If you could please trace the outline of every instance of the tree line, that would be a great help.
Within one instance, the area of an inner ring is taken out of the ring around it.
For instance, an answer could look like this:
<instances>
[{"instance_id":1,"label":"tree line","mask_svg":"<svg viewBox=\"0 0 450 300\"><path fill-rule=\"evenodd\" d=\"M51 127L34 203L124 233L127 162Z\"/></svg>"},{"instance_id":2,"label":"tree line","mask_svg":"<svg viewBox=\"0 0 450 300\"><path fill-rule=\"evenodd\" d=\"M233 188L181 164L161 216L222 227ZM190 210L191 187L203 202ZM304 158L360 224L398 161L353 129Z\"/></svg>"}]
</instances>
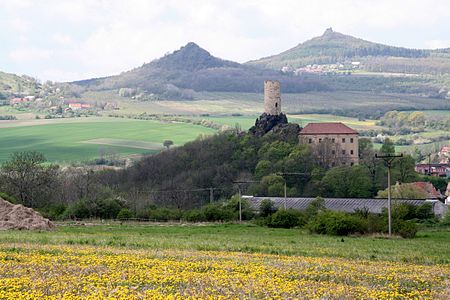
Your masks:
<instances>
[{"instance_id":1,"label":"tree line","mask_svg":"<svg viewBox=\"0 0 450 300\"><path fill-rule=\"evenodd\" d=\"M42 154L34 152L15 153L10 160L2 165L0 176L0 190L16 199L18 203L39 209L50 214L70 216L74 210L83 211L82 217L113 217L122 209L128 209L146 219L156 211L151 207L184 210L196 209L211 201L219 202L230 198L237 193L236 181L250 181L242 187L242 193L258 196L283 196L286 181L288 196L357 197L363 198L376 196L379 190L385 190L387 169L383 162L375 158L375 153L392 153L396 150L388 139L380 150L375 150L369 139L360 139L360 165L329 168L315 159L313 151L306 145L299 145L296 133L267 134L260 139L247 133L232 130L209 137L200 137L184 146L167 149L156 155L146 157L127 168L94 170L90 167L61 167L47 162ZM408 154L395 162L392 172L392 182L408 183L418 180L419 176L414 170L414 159ZM303 173L298 176L283 176L282 173Z\"/></svg>"}]
</instances>

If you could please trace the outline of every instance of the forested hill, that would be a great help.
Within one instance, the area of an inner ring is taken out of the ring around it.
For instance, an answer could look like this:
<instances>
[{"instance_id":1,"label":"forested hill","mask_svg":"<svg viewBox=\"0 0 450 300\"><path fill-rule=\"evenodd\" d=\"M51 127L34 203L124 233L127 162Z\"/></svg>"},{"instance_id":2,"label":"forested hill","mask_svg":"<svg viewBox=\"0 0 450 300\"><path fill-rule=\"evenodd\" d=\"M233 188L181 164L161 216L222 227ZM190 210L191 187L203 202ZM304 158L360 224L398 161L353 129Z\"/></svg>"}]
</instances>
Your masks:
<instances>
[{"instance_id":1,"label":"forested hill","mask_svg":"<svg viewBox=\"0 0 450 300\"><path fill-rule=\"evenodd\" d=\"M279 70L284 67L297 68L312 64L326 64L343 63L347 61L362 61L362 68L372 71L385 71L400 72L404 71L413 73L430 72L445 72L450 73L450 48L434 50L412 49L390 46L372 42L334 31L329 27L323 35L309 40L279 54L248 62L247 64ZM413 67L409 69L404 67L410 63Z\"/></svg>"},{"instance_id":2,"label":"forested hill","mask_svg":"<svg viewBox=\"0 0 450 300\"><path fill-rule=\"evenodd\" d=\"M124 88L146 93L158 95L163 98L189 98L190 91L238 92L262 92L262 82L268 78L280 80L285 92L302 92L314 90L329 90L325 84L321 84L318 79L308 78L303 78L287 75L277 71L248 66L214 57L207 51L203 49L196 44L191 42L180 49L159 59L153 61L142 66L115 76L72 82L89 90L118 90Z\"/></svg>"}]
</instances>

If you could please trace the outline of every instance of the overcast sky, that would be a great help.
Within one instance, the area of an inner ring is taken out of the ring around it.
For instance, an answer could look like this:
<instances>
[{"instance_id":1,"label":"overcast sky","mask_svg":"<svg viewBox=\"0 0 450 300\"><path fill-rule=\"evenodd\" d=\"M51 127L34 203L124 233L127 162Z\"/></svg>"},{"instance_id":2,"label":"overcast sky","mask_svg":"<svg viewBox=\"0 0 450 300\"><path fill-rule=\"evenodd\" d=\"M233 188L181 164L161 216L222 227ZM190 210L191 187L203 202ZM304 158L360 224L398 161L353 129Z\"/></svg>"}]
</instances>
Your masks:
<instances>
[{"instance_id":1,"label":"overcast sky","mask_svg":"<svg viewBox=\"0 0 450 300\"><path fill-rule=\"evenodd\" d=\"M415 48L437 48L450 47L450 0L305 0L184 0L103 0L39 0L0 0L0 71L31 75L42 80L67 81L115 74L134 68L179 48L190 41L195 42L217 57L242 62L282 52L324 32L330 26L336 31L379 43Z\"/></svg>"}]
</instances>

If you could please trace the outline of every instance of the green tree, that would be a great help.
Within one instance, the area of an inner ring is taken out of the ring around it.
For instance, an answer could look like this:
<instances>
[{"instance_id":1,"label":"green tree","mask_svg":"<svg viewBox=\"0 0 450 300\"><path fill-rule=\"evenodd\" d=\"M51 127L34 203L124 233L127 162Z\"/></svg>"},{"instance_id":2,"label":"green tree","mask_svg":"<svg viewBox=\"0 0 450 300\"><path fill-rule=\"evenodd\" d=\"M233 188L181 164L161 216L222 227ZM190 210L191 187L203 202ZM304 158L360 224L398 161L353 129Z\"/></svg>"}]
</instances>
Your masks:
<instances>
[{"instance_id":1,"label":"green tree","mask_svg":"<svg viewBox=\"0 0 450 300\"><path fill-rule=\"evenodd\" d=\"M390 154L395 154L395 147L393 142L388 138L386 138L380 150L381 154L385 155Z\"/></svg>"},{"instance_id":2,"label":"green tree","mask_svg":"<svg viewBox=\"0 0 450 300\"><path fill-rule=\"evenodd\" d=\"M257 178L261 178L270 174L273 173L273 165L270 161L266 160L262 160L260 161L259 161L255 168L255 175Z\"/></svg>"},{"instance_id":3,"label":"green tree","mask_svg":"<svg viewBox=\"0 0 450 300\"><path fill-rule=\"evenodd\" d=\"M43 154L35 151L28 151L24 152L17 152L12 155L11 159L2 165L2 185L4 185L4 190L17 199L26 206L35 207L40 207L46 204L51 196L52 188L55 185L58 167L54 165L45 165L46 160Z\"/></svg>"},{"instance_id":4,"label":"green tree","mask_svg":"<svg viewBox=\"0 0 450 300\"><path fill-rule=\"evenodd\" d=\"M356 165L351 167L345 166L337 167L329 170L323 178L322 183L326 188L328 195L332 197L350 197L355 198L359 197L364 198L372 196L371 188L372 184L369 171L367 167L360 165Z\"/></svg>"},{"instance_id":5,"label":"green tree","mask_svg":"<svg viewBox=\"0 0 450 300\"><path fill-rule=\"evenodd\" d=\"M261 183L262 186L268 196L276 196L278 197L283 195L284 193L284 180L282 176L278 175L269 175L262 178Z\"/></svg>"},{"instance_id":6,"label":"green tree","mask_svg":"<svg viewBox=\"0 0 450 300\"><path fill-rule=\"evenodd\" d=\"M396 159L393 164L392 171L392 176L393 182L398 181L401 183L413 182L418 180L419 176L415 171L415 162L414 157L413 159L411 155L406 155L404 156Z\"/></svg>"},{"instance_id":7,"label":"green tree","mask_svg":"<svg viewBox=\"0 0 450 300\"><path fill-rule=\"evenodd\" d=\"M391 187L391 197L394 199L426 199L427 195L425 191L422 189L418 187L413 184L409 183L410 184L396 184L392 186ZM385 189L378 192L377 197L380 198L387 198L388 194L388 188Z\"/></svg>"},{"instance_id":8,"label":"green tree","mask_svg":"<svg viewBox=\"0 0 450 300\"><path fill-rule=\"evenodd\" d=\"M166 140L163 142L163 146L167 148L168 149L174 144L172 140Z\"/></svg>"}]
</instances>

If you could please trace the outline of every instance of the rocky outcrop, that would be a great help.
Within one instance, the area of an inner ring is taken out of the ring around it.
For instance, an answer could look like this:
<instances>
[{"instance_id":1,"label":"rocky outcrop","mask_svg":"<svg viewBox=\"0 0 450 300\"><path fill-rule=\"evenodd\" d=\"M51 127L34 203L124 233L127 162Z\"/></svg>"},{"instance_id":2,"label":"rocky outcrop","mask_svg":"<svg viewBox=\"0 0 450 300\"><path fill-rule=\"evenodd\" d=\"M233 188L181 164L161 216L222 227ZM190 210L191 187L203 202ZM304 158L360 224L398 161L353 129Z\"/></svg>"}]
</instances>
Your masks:
<instances>
[{"instance_id":1,"label":"rocky outcrop","mask_svg":"<svg viewBox=\"0 0 450 300\"><path fill-rule=\"evenodd\" d=\"M288 121L286 115L282 113L278 115L271 115L264 113L257 119L256 120L255 125L250 128L249 132L254 135L260 137L273 130L283 125L287 125Z\"/></svg>"}]
</instances>

